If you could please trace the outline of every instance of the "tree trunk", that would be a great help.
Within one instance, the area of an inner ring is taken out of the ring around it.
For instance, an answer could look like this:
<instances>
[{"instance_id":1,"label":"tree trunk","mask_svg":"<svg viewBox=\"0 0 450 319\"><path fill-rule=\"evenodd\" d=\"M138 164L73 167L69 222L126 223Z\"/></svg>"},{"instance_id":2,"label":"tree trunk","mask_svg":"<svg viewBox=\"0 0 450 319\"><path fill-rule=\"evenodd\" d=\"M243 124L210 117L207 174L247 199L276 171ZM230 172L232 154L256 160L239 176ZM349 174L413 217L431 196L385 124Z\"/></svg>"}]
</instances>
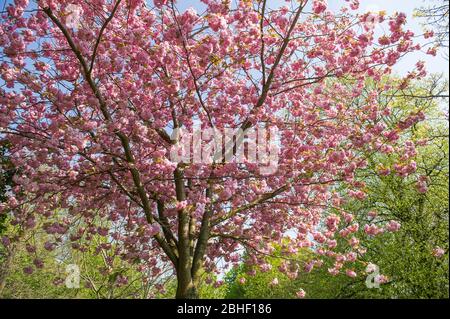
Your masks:
<instances>
[{"instance_id":1,"label":"tree trunk","mask_svg":"<svg viewBox=\"0 0 450 319\"><path fill-rule=\"evenodd\" d=\"M178 282L178 284L176 294L176 299L199 299L198 291L196 286L192 280L184 280L179 277L181 276L177 276Z\"/></svg>"}]
</instances>

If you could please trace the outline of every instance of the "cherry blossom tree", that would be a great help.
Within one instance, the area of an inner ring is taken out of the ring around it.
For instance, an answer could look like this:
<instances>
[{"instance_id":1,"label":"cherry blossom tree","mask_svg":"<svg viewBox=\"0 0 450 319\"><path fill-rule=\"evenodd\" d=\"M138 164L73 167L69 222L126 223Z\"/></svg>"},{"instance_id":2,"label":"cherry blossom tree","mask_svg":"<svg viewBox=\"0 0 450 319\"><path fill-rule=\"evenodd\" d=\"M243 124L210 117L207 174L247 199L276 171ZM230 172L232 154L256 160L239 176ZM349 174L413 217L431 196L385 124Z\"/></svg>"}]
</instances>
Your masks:
<instances>
[{"instance_id":1,"label":"cherry blossom tree","mask_svg":"<svg viewBox=\"0 0 450 319\"><path fill-rule=\"evenodd\" d=\"M274 254L274 243L278 244L279 257L288 262L299 249L310 248L319 263L322 255L336 259L335 273L351 254L353 263L364 251L352 236L361 227L341 208L347 196L364 199L364 183L355 178L355 172L366 167L368 159L381 152L399 154L397 164L382 169L387 173L393 171L406 176L414 171L414 143L399 141L399 132L424 118L421 113L412 114L389 130L382 122L391 109L377 104L379 93L392 88L367 89L366 82L379 80L390 72L401 56L421 48L413 42L415 34L405 29L406 17L402 12L388 17L384 12L357 14L358 0L347 1L341 9L332 11L324 0L295 0L276 6L265 0L243 0L239 1L203 0L197 11L193 9L181 10L176 0L97 0L93 1L13 0L1 14L0 44L1 50L0 135L11 143L10 156L16 168L15 185L1 209L16 229L31 229L44 220L44 230L55 239L45 243L45 249L52 250L67 238L73 242L72 249L87 250L93 236L104 236L111 244L100 248L158 276L164 263L171 263L178 282L176 297L195 298L202 275L216 273L239 262L245 249L248 262L265 268L264 257ZM224 142L210 162L174 161L169 154L197 126L221 132L230 129L237 131L235 137ZM270 147L278 152L277 169L269 174L263 173L258 162L236 160L237 149L243 147L247 154L251 146L246 131L258 126L278 129L278 137ZM412 78L425 75L423 63L418 63L398 85L404 89ZM335 236L349 237L349 244L344 253L335 249ZM347 185L345 189L334 187L338 183ZM379 224L373 235L384 229ZM3 238L6 243L15 237Z\"/></svg>"}]
</instances>

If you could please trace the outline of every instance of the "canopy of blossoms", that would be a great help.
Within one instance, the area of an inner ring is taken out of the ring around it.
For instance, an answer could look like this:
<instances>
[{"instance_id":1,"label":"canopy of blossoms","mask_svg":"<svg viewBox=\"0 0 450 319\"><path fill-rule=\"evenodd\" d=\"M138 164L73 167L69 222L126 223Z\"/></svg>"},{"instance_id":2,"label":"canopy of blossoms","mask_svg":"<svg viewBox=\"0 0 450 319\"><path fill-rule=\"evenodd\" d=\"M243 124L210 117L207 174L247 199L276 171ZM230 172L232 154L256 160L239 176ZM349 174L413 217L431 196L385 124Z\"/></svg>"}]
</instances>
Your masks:
<instances>
[{"instance_id":1,"label":"canopy of blossoms","mask_svg":"<svg viewBox=\"0 0 450 319\"><path fill-rule=\"evenodd\" d=\"M347 196L364 199L364 183L355 179L355 172L365 167L376 154L399 154L395 167L384 167L383 173L411 174L415 172L414 143L398 139L400 133L423 118L422 114L414 114L398 123L385 123L391 109L378 103L378 96L391 87L366 86L370 82L379 82L406 53L421 49L414 41L415 34L405 29L406 17L400 13L388 17L384 12L359 14L357 1L349 1L339 10L331 11L324 0L285 1L283 5L274 7L264 0L244 0L236 1L202 0L202 11L191 8L182 12L175 0L88 1L16 0L1 13L0 46L0 137L11 144L11 156L17 172L8 202L1 207L1 212L11 214L11 223L21 229L32 229L40 224L50 236L45 248L51 251L68 237L75 250L86 250L92 236L102 236L110 243L100 248L158 274L161 262L171 263L178 278L178 297L192 296L203 270L210 274L239 262L245 249L249 257L247 261L265 269L264 257L274 254L274 245L280 245L286 272L295 274L300 270L291 264L291 258L301 249L310 249L317 256L299 271L309 271L324 258L333 258L335 267L329 272L356 276L351 267L364 252L356 235L362 230L371 235L400 228L395 222L360 225L342 207ZM172 147L196 127L222 132L227 129L244 131L261 125L277 129L278 137L269 148L278 154L275 170L266 174L257 162L233 160L235 148L248 144L242 133L215 151L223 155L210 162L175 162L170 156ZM399 84L404 87L415 77L424 75L424 65L419 63ZM226 152L231 161L222 160ZM179 128L180 135L171 134Z\"/></svg>"}]
</instances>

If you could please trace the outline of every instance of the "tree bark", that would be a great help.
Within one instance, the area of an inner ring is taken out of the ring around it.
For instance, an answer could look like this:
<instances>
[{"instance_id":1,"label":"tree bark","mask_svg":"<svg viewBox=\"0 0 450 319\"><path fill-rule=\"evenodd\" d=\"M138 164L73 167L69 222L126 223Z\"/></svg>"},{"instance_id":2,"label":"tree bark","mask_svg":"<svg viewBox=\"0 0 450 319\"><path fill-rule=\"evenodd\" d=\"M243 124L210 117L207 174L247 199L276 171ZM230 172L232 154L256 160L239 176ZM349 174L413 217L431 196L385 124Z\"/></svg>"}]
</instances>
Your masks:
<instances>
[{"instance_id":1,"label":"tree bark","mask_svg":"<svg viewBox=\"0 0 450 319\"><path fill-rule=\"evenodd\" d=\"M177 283L178 283L176 295L176 299L194 299L198 298L198 293L193 281L193 277L191 272L192 268L192 260L190 240L190 216L188 210L185 208L181 208L178 212L178 244L179 258L176 266L177 276ZM184 175L182 169L177 168L174 173L175 184L176 188L176 196L178 201L181 202L186 200L186 191L184 183Z\"/></svg>"},{"instance_id":2,"label":"tree bark","mask_svg":"<svg viewBox=\"0 0 450 319\"><path fill-rule=\"evenodd\" d=\"M178 283L177 288L176 295L176 299L199 299L199 296L197 287L194 283L192 279L188 279L184 276L181 274L177 274Z\"/></svg>"}]
</instances>

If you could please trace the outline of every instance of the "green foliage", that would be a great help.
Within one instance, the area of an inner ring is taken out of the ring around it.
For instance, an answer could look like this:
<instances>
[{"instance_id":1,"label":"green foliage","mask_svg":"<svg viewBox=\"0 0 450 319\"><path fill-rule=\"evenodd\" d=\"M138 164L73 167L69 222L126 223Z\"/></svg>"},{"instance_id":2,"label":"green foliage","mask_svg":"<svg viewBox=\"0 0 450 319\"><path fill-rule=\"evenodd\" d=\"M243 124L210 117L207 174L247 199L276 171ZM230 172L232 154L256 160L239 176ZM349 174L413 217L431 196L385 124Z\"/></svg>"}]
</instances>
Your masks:
<instances>
[{"instance_id":1,"label":"green foliage","mask_svg":"<svg viewBox=\"0 0 450 319\"><path fill-rule=\"evenodd\" d=\"M89 250L81 252L63 248L50 252L42 248L43 244L47 239L43 234L29 233L21 241L11 244L10 248L12 258L8 265L8 275L3 289L0 289L0 298L62 298L113 299L121 298L146 299L154 295L154 288L158 278L154 278L154 281L145 281L145 273L137 271L137 269L128 263L121 260L119 256L111 257L104 251L96 251L97 244L106 239L95 235ZM66 288L65 280L71 273L68 266L78 266L80 274L79 287ZM32 242L38 251L29 254L25 248L25 242ZM33 267L36 257L43 262L43 268ZM32 265L33 274L25 274L24 269Z\"/></svg>"},{"instance_id":2,"label":"green foliage","mask_svg":"<svg viewBox=\"0 0 450 319\"><path fill-rule=\"evenodd\" d=\"M30 275L24 273L23 269L33 263L32 256L26 253L24 247L16 247L15 253L9 270L4 289L0 294L0 298L15 299L54 299L81 298L88 297L82 291L75 289L69 289L62 285L55 285L54 282L56 273L64 274L64 270L63 265L57 262L51 257L47 256L43 258L45 265L43 269L36 270Z\"/></svg>"},{"instance_id":3,"label":"green foliage","mask_svg":"<svg viewBox=\"0 0 450 319\"><path fill-rule=\"evenodd\" d=\"M289 299L298 298L297 293L301 288L308 293L305 298L320 299L329 299L338 298L342 288L358 282L344 275L334 277L329 274L327 269L332 266L326 262L322 267L315 268L310 274L300 270L298 277L294 278L290 278L284 273L278 270L283 261L279 258L267 257L265 261L273 267L270 270L265 272L251 268L244 264L239 267L232 270L226 275L227 291L226 298L237 299L250 299L254 298L265 299ZM292 259L301 265L310 260L312 255L307 250L303 250ZM278 284L273 284L274 277L278 280ZM255 271L254 275L249 274L251 270ZM242 279L246 280L243 283Z\"/></svg>"}]
</instances>

